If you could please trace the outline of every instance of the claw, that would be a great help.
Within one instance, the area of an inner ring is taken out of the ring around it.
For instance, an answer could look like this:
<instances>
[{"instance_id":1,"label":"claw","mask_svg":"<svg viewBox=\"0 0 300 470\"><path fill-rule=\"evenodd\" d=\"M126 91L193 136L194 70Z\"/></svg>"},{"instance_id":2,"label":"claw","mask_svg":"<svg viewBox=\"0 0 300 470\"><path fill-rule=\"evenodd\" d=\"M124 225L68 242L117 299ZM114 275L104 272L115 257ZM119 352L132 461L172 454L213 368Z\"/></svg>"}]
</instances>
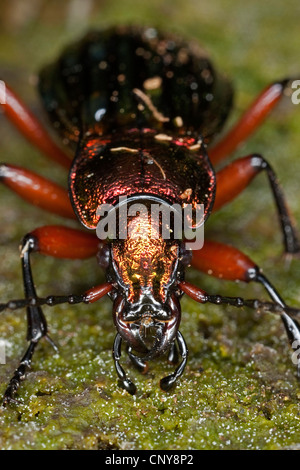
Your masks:
<instances>
[{"instance_id":1,"label":"claw","mask_svg":"<svg viewBox=\"0 0 300 470\"><path fill-rule=\"evenodd\" d=\"M55 342L51 339L51 338L48 334L44 336L45 338L50 344L53 348L56 353L59 354L59 349Z\"/></svg>"}]
</instances>

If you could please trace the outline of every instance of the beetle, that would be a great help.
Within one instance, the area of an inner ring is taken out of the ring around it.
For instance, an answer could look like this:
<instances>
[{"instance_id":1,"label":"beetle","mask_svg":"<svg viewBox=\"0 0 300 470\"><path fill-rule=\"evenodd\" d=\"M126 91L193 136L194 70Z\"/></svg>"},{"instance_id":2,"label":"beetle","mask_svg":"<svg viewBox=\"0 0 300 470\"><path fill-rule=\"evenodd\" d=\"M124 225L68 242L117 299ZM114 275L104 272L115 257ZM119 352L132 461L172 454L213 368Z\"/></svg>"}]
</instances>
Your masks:
<instances>
[{"instance_id":1,"label":"beetle","mask_svg":"<svg viewBox=\"0 0 300 470\"><path fill-rule=\"evenodd\" d=\"M276 205L286 253L293 255L300 252L299 237L288 210L283 193L272 167L261 155L255 153L239 158L216 172L214 168L254 132L291 86L291 79L277 81L265 88L229 132L214 145L213 140L222 128L232 107L233 91L230 81L216 70L208 57L196 43L163 33L154 28L121 26L99 31L93 31L65 49L57 60L44 68L39 75L39 91L46 110L55 129L69 149L73 159L56 143L12 89L6 83L6 103L2 105L3 113L25 137L48 157L69 170L68 190L26 169L5 162L0 168L0 178L2 183L27 201L55 214L80 222L86 230L55 225L39 227L25 236L20 247L25 298L0 304L0 310L26 308L28 347L4 394L4 404L16 401L15 395L31 364L34 351L41 338L47 338L55 346L48 334L47 323L42 310L43 305L54 306L61 303L93 303L108 294L113 302L113 318L117 331L113 347L113 357L120 385L132 395L137 389L120 363L123 341L127 346L127 354L134 365L143 372L147 371L148 361L166 354L176 370L159 381L161 388L168 392L183 372L188 359L188 349L179 328L181 318L180 299L184 293L201 303L228 304L239 308L244 306L265 312L273 312L281 317L291 344L300 341L299 310L287 306L275 288L254 261L234 247L206 239L202 249L188 249L185 237L177 238L173 232L174 220L169 227L169 237L164 238L161 233L163 223L158 219L158 237L149 232L149 213L142 216L140 211L128 214L135 204L140 204L149 209L154 203L181 207L203 205L203 217L200 225L196 225L192 215L191 226L198 229L208 217L240 194L261 171L267 174ZM97 255L99 266L106 271L106 282L80 295L52 296L42 298L37 295L29 260L34 252L59 258L82 259ZM185 281L185 270L190 264L201 271L223 279L262 283L271 301L213 295ZM120 215L123 197L130 207L119 229L132 228L125 237L118 236L100 240L95 232L100 221L99 207L106 205L115 209Z\"/></svg>"}]
</instances>

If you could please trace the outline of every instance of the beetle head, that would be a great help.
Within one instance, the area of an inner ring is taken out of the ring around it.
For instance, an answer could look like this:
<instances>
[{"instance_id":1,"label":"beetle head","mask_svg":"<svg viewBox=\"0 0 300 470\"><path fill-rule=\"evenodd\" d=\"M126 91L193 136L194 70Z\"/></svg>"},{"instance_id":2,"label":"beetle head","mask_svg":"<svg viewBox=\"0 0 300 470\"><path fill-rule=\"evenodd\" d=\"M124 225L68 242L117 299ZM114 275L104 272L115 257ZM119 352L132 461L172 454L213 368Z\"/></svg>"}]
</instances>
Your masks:
<instances>
[{"instance_id":1,"label":"beetle head","mask_svg":"<svg viewBox=\"0 0 300 470\"><path fill-rule=\"evenodd\" d=\"M161 355L167 350L175 338L179 327L181 314L179 301L177 296L173 293L164 305L155 302L153 298L146 296L142 297L138 303L130 304L123 296L117 296L114 302L113 312L115 324L118 332L128 345L134 350L142 354L144 360L149 360Z\"/></svg>"},{"instance_id":2,"label":"beetle head","mask_svg":"<svg viewBox=\"0 0 300 470\"><path fill-rule=\"evenodd\" d=\"M111 254L113 275L118 286L118 292L114 300L114 319L116 327L121 336L135 351L145 354L148 359L155 357L163 353L170 345L176 335L180 321L180 305L175 293L176 281L179 275L178 264L179 247L177 242L167 243L163 240L129 240L115 242L111 246Z\"/></svg>"}]
</instances>

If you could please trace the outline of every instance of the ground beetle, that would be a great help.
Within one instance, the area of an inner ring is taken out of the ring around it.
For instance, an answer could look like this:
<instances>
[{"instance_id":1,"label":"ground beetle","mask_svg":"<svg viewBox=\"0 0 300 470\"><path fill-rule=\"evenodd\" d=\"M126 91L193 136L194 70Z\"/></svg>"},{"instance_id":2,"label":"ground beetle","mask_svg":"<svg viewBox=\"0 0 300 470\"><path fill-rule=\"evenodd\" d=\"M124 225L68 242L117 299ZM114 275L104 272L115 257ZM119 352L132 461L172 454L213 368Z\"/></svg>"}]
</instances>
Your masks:
<instances>
[{"instance_id":1,"label":"ground beetle","mask_svg":"<svg viewBox=\"0 0 300 470\"><path fill-rule=\"evenodd\" d=\"M216 72L207 56L197 44L160 32L153 28L118 27L91 32L65 50L58 60L42 70L39 77L39 89L43 102L53 124L74 157L73 161L52 139L15 93L6 85L6 103L2 107L4 113L29 141L50 158L69 169L69 192L56 184L28 170L9 164L1 164L0 175L2 183L31 203L58 215L79 220L87 231L55 225L40 227L25 236L21 248L21 257L25 297L0 305L1 310L27 307L27 338L29 345L5 392L4 403L15 400L15 394L31 363L33 353L42 336L50 341L42 306L63 303L91 303L108 294L113 302L113 317L117 332L113 348L113 357L121 386L134 395L136 388L120 364L122 341L126 343L128 356L138 369L145 373L148 361L167 353L169 361L175 364L181 359L174 372L160 381L163 391L168 391L181 375L187 362L188 350L179 329L181 315L179 298L185 293L200 303L230 304L236 307L246 306L257 310L276 313L281 316L291 343L300 340L300 329L296 320L299 310L288 307L272 285L253 261L234 247L206 240L202 249L188 250L184 239L145 236L99 240L95 233L99 219L98 207L107 203L119 210L119 198L126 195L129 206L140 201L149 208L155 201L170 205L203 204L204 219L233 199L262 171L266 172L277 207L286 253L294 254L300 251L299 240L275 174L267 161L260 155L252 154L236 160L216 173L213 167L224 159L257 128L290 87L291 79L273 83L262 92L232 129L215 145L211 144L212 139L221 129L232 106L232 87L228 80ZM29 257L34 252L60 258L82 259L97 255L99 265L106 270L107 283L92 288L82 295L38 297L34 286ZM254 281L264 286L271 300L267 302L209 294L185 281L184 270L190 264L201 271L227 280ZM137 219L128 216L126 224L132 224ZM148 226L147 216L143 223Z\"/></svg>"}]
</instances>

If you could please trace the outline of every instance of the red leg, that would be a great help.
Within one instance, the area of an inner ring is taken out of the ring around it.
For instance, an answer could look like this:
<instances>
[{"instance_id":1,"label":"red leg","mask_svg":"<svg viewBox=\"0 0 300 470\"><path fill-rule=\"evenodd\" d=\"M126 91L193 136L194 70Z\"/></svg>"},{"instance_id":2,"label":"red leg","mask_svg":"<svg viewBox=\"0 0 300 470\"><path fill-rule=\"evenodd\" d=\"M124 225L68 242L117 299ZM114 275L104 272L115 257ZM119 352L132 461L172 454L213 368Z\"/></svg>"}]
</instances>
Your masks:
<instances>
[{"instance_id":1,"label":"red leg","mask_svg":"<svg viewBox=\"0 0 300 470\"><path fill-rule=\"evenodd\" d=\"M213 208L214 212L218 210L225 205L237 197L250 183L256 175L260 172L262 168L253 165L254 157L250 155L236 160L225 167L216 174L216 195Z\"/></svg>"},{"instance_id":2,"label":"red leg","mask_svg":"<svg viewBox=\"0 0 300 470\"><path fill-rule=\"evenodd\" d=\"M0 181L6 186L12 190L17 194L30 203L48 211L67 218L77 219L69 199L68 192L63 188L55 183L32 172L23 168L14 165L4 164L0 164Z\"/></svg>"},{"instance_id":3,"label":"red leg","mask_svg":"<svg viewBox=\"0 0 300 470\"><path fill-rule=\"evenodd\" d=\"M270 165L262 156L253 154L237 160L227 166L217 173L216 196L213 208L214 212L232 200L241 192L245 189L255 176L264 170L267 174L276 205L284 241L285 251L288 253L298 253L300 250L300 244L297 232L287 206L283 193L276 176Z\"/></svg>"},{"instance_id":4,"label":"red leg","mask_svg":"<svg viewBox=\"0 0 300 470\"><path fill-rule=\"evenodd\" d=\"M29 250L53 257L71 259L85 259L96 255L99 250L100 241L95 234L71 228L64 227L57 225L53 225L49 226L44 226L36 229L25 237L23 247L23 252L25 248ZM27 245L29 240L30 240L29 247Z\"/></svg>"},{"instance_id":5,"label":"red leg","mask_svg":"<svg viewBox=\"0 0 300 470\"><path fill-rule=\"evenodd\" d=\"M192 261L191 263L193 267L207 274L212 275L215 277L227 280L249 282L253 277L253 273L255 273L257 268L254 262L247 256L234 247L217 242L205 240L203 248L192 252Z\"/></svg>"},{"instance_id":6,"label":"red leg","mask_svg":"<svg viewBox=\"0 0 300 470\"><path fill-rule=\"evenodd\" d=\"M93 303L99 300L105 295L109 293L112 289L112 284L111 284L107 282L107 283L102 284L92 288L87 291L83 294L84 300L82 300L86 303Z\"/></svg>"},{"instance_id":7,"label":"red leg","mask_svg":"<svg viewBox=\"0 0 300 470\"><path fill-rule=\"evenodd\" d=\"M70 168L71 160L58 146L50 137L41 124L25 105L19 97L14 93L10 87L6 84L6 104L1 105L4 112L7 117L24 136L28 140L45 154L49 158L59 163L66 168Z\"/></svg>"},{"instance_id":8,"label":"red leg","mask_svg":"<svg viewBox=\"0 0 300 470\"><path fill-rule=\"evenodd\" d=\"M213 164L216 164L228 156L256 130L285 93L291 82L290 78L279 82L273 83L262 92L242 116L238 122L228 133L224 138L209 150L209 157Z\"/></svg>"}]
</instances>

